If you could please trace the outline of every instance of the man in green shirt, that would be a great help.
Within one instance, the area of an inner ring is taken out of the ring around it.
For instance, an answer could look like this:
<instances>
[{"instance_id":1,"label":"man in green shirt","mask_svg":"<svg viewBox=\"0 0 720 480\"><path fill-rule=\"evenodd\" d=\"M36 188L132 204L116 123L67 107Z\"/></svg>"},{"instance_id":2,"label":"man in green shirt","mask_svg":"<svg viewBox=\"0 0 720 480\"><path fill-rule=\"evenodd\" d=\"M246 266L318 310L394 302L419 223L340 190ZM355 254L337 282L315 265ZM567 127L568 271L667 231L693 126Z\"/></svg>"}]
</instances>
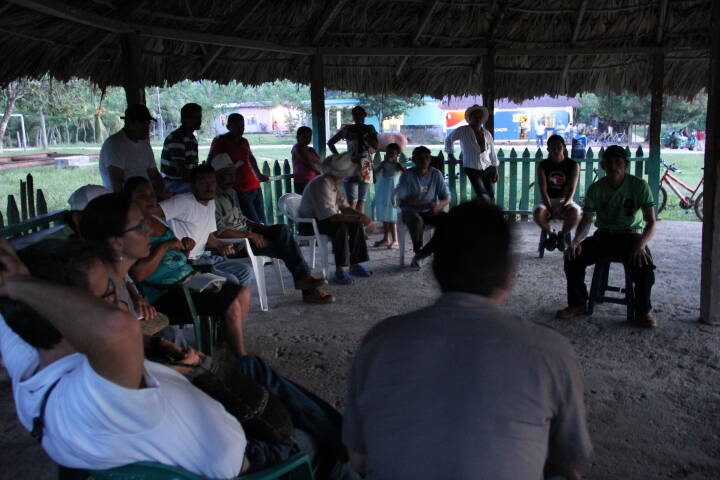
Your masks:
<instances>
[{"instance_id":1,"label":"man in green shirt","mask_svg":"<svg viewBox=\"0 0 720 480\"><path fill-rule=\"evenodd\" d=\"M302 290L303 301L307 303L327 304L335 301L335 297L319 288L326 283L325 279L312 276L309 267L303 258L299 247L290 229L285 225L265 225L252 222L242 214L237 197L237 192L233 189L236 166L228 154L220 153L211 158L210 163L215 170L216 177L215 216L217 229L216 236L221 239L238 239L247 238L250 242L254 254L283 260L293 277L296 289Z\"/></svg>"},{"instance_id":2,"label":"man in green shirt","mask_svg":"<svg viewBox=\"0 0 720 480\"><path fill-rule=\"evenodd\" d=\"M614 145L605 150L601 164L607 175L589 187L585 199L583 217L576 231L576 235L565 255L564 268L567 280L568 306L557 312L557 318L570 318L585 314L588 294L584 280L586 267L608 257L620 257L629 268L631 278L634 284L635 322L641 327L656 327L656 322L651 313L651 289L654 282L654 267L650 252L647 246L655 231L656 224L655 203L648 184L645 180L626 173L628 162L626 151L620 146ZM587 238L593 219L594 214L597 218L596 222L597 230L592 237Z\"/></svg>"}]
</instances>

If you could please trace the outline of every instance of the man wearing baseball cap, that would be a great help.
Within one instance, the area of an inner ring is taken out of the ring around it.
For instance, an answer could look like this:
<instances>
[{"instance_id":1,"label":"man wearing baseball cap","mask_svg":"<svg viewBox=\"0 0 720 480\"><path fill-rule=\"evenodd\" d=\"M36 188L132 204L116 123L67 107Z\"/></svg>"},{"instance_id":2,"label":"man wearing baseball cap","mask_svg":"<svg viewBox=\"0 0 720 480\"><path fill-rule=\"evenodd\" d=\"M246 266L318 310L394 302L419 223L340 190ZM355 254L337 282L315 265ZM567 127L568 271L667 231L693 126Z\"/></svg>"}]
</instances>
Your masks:
<instances>
[{"instance_id":1,"label":"man wearing baseball cap","mask_svg":"<svg viewBox=\"0 0 720 480\"><path fill-rule=\"evenodd\" d=\"M655 202L648 184L645 180L626 173L628 162L626 149L614 144L605 150L600 164L607 174L590 186L585 197L582 220L577 228L575 237L565 254L564 268L567 282L568 306L557 312L556 317L566 319L586 314L588 294L584 279L586 267L608 257L620 258L629 268L631 278L634 284L634 321L637 326L651 328L657 325L651 313L651 289L654 282L654 266L652 257L647 246L654 234L656 223ZM597 229L593 236L587 238L595 214Z\"/></svg>"},{"instance_id":2,"label":"man wearing baseball cap","mask_svg":"<svg viewBox=\"0 0 720 480\"><path fill-rule=\"evenodd\" d=\"M164 184L157 167L152 149L149 140L149 127L151 121L155 121L145 105L136 104L128 106L123 117L125 126L118 132L108 137L102 145L99 158L99 165L100 173L104 186L113 192L121 192L125 180L137 176L149 179L153 184L156 192L164 194L165 190Z\"/></svg>"},{"instance_id":3,"label":"man wearing baseball cap","mask_svg":"<svg viewBox=\"0 0 720 480\"><path fill-rule=\"evenodd\" d=\"M456 163L453 143L459 139L461 145L463 168L477 197L486 201L494 202L494 184L499 180L498 161L494 148L493 136L483 126L490 114L485 106L473 105L466 110L465 115L466 125L457 128L450 133L445 140L445 150L448 154L448 158L451 163Z\"/></svg>"}]
</instances>

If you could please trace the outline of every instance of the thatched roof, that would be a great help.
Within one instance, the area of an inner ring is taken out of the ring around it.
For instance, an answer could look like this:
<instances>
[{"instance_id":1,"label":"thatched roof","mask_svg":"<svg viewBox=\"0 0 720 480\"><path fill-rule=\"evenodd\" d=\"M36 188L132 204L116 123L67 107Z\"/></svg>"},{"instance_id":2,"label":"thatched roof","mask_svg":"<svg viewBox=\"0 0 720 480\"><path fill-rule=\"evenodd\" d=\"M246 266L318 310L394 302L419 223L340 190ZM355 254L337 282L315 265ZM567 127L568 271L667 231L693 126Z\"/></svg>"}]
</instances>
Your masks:
<instances>
[{"instance_id":1,"label":"thatched roof","mask_svg":"<svg viewBox=\"0 0 720 480\"><path fill-rule=\"evenodd\" d=\"M711 0L451 0L439 1L417 0L130 0L8 0L0 8L0 81L49 73L62 80L77 76L91 79L101 85L121 85L124 73L120 36L134 31L141 37L145 82L151 85L190 79L234 80L254 84L281 79L310 83L312 53L323 53L326 88L377 93L421 93L435 96L477 94L482 92L484 54L491 50L495 55L496 97L518 100L536 96L625 89L640 94L648 93L651 75L649 53L665 52L665 92L690 96L706 86L707 76Z\"/></svg>"}]
</instances>

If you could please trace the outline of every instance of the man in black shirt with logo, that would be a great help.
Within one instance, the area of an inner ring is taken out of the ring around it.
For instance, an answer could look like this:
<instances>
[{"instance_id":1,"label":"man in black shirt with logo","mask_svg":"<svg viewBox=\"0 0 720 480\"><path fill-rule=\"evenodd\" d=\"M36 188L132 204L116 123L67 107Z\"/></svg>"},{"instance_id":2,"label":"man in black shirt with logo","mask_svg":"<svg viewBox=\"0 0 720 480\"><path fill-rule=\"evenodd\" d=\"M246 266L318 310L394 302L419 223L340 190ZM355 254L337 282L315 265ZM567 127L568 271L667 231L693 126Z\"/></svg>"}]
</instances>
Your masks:
<instances>
[{"instance_id":1,"label":"man in black shirt with logo","mask_svg":"<svg viewBox=\"0 0 720 480\"><path fill-rule=\"evenodd\" d=\"M545 244L545 248L552 250L557 247L561 252L565 250L565 240L567 233L577 226L581 215L580 207L573 200L579 176L579 164L575 161L565 157L565 141L560 135L552 135L547 142L549 157L538 164L537 173L537 179L541 196L541 202L537 204L534 210L534 220L547 234L548 238ZM554 231L549 224L551 219L563 219L563 226L559 233Z\"/></svg>"}]
</instances>

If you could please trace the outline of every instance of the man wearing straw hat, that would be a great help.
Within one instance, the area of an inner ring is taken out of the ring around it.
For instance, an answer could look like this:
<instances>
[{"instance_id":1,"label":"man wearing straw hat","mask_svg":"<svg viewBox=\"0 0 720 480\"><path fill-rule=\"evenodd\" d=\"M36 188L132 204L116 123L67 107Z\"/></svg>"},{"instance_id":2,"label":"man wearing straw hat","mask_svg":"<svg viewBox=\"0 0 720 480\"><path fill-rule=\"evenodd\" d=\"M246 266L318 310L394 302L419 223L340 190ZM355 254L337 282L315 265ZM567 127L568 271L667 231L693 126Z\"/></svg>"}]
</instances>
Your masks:
<instances>
[{"instance_id":1,"label":"man wearing straw hat","mask_svg":"<svg viewBox=\"0 0 720 480\"><path fill-rule=\"evenodd\" d=\"M487 121L489 114L487 107L474 105L465 110L465 120L469 124L458 128L448 135L445 141L445 150L448 154L449 161L453 164L457 163L454 156L454 142L460 140L463 159L463 168L477 197L486 201L494 202L494 190L493 183L497 182L499 178L497 157L495 153L493 137L482 125Z\"/></svg>"},{"instance_id":2,"label":"man wearing straw hat","mask_svg":"<svg viewBox=\"0 0 720 480\"><path fill-rule=\"evenodd\" d=\"M340 185L344 179L358 174L358 165L354 162L350 153L346 152L342 154L332 155L323 160L321 167L322 174L308 183L303 193L298 213L300 217L316 218L320 234L329 235L332 242L336 266L336 272L333 278L335 283L346 285L352 284L353 280L350 275L358 277L369 277L373 273L360 265L369 259L365 235L363 227L367 227L369 231L374 230L375 225L371 218L350 207ZM299 230L302 235L313 235L312 225L305 223L300 223ZM349 266L349 272L345 268Z\"/></svg>"}]
</instances>

